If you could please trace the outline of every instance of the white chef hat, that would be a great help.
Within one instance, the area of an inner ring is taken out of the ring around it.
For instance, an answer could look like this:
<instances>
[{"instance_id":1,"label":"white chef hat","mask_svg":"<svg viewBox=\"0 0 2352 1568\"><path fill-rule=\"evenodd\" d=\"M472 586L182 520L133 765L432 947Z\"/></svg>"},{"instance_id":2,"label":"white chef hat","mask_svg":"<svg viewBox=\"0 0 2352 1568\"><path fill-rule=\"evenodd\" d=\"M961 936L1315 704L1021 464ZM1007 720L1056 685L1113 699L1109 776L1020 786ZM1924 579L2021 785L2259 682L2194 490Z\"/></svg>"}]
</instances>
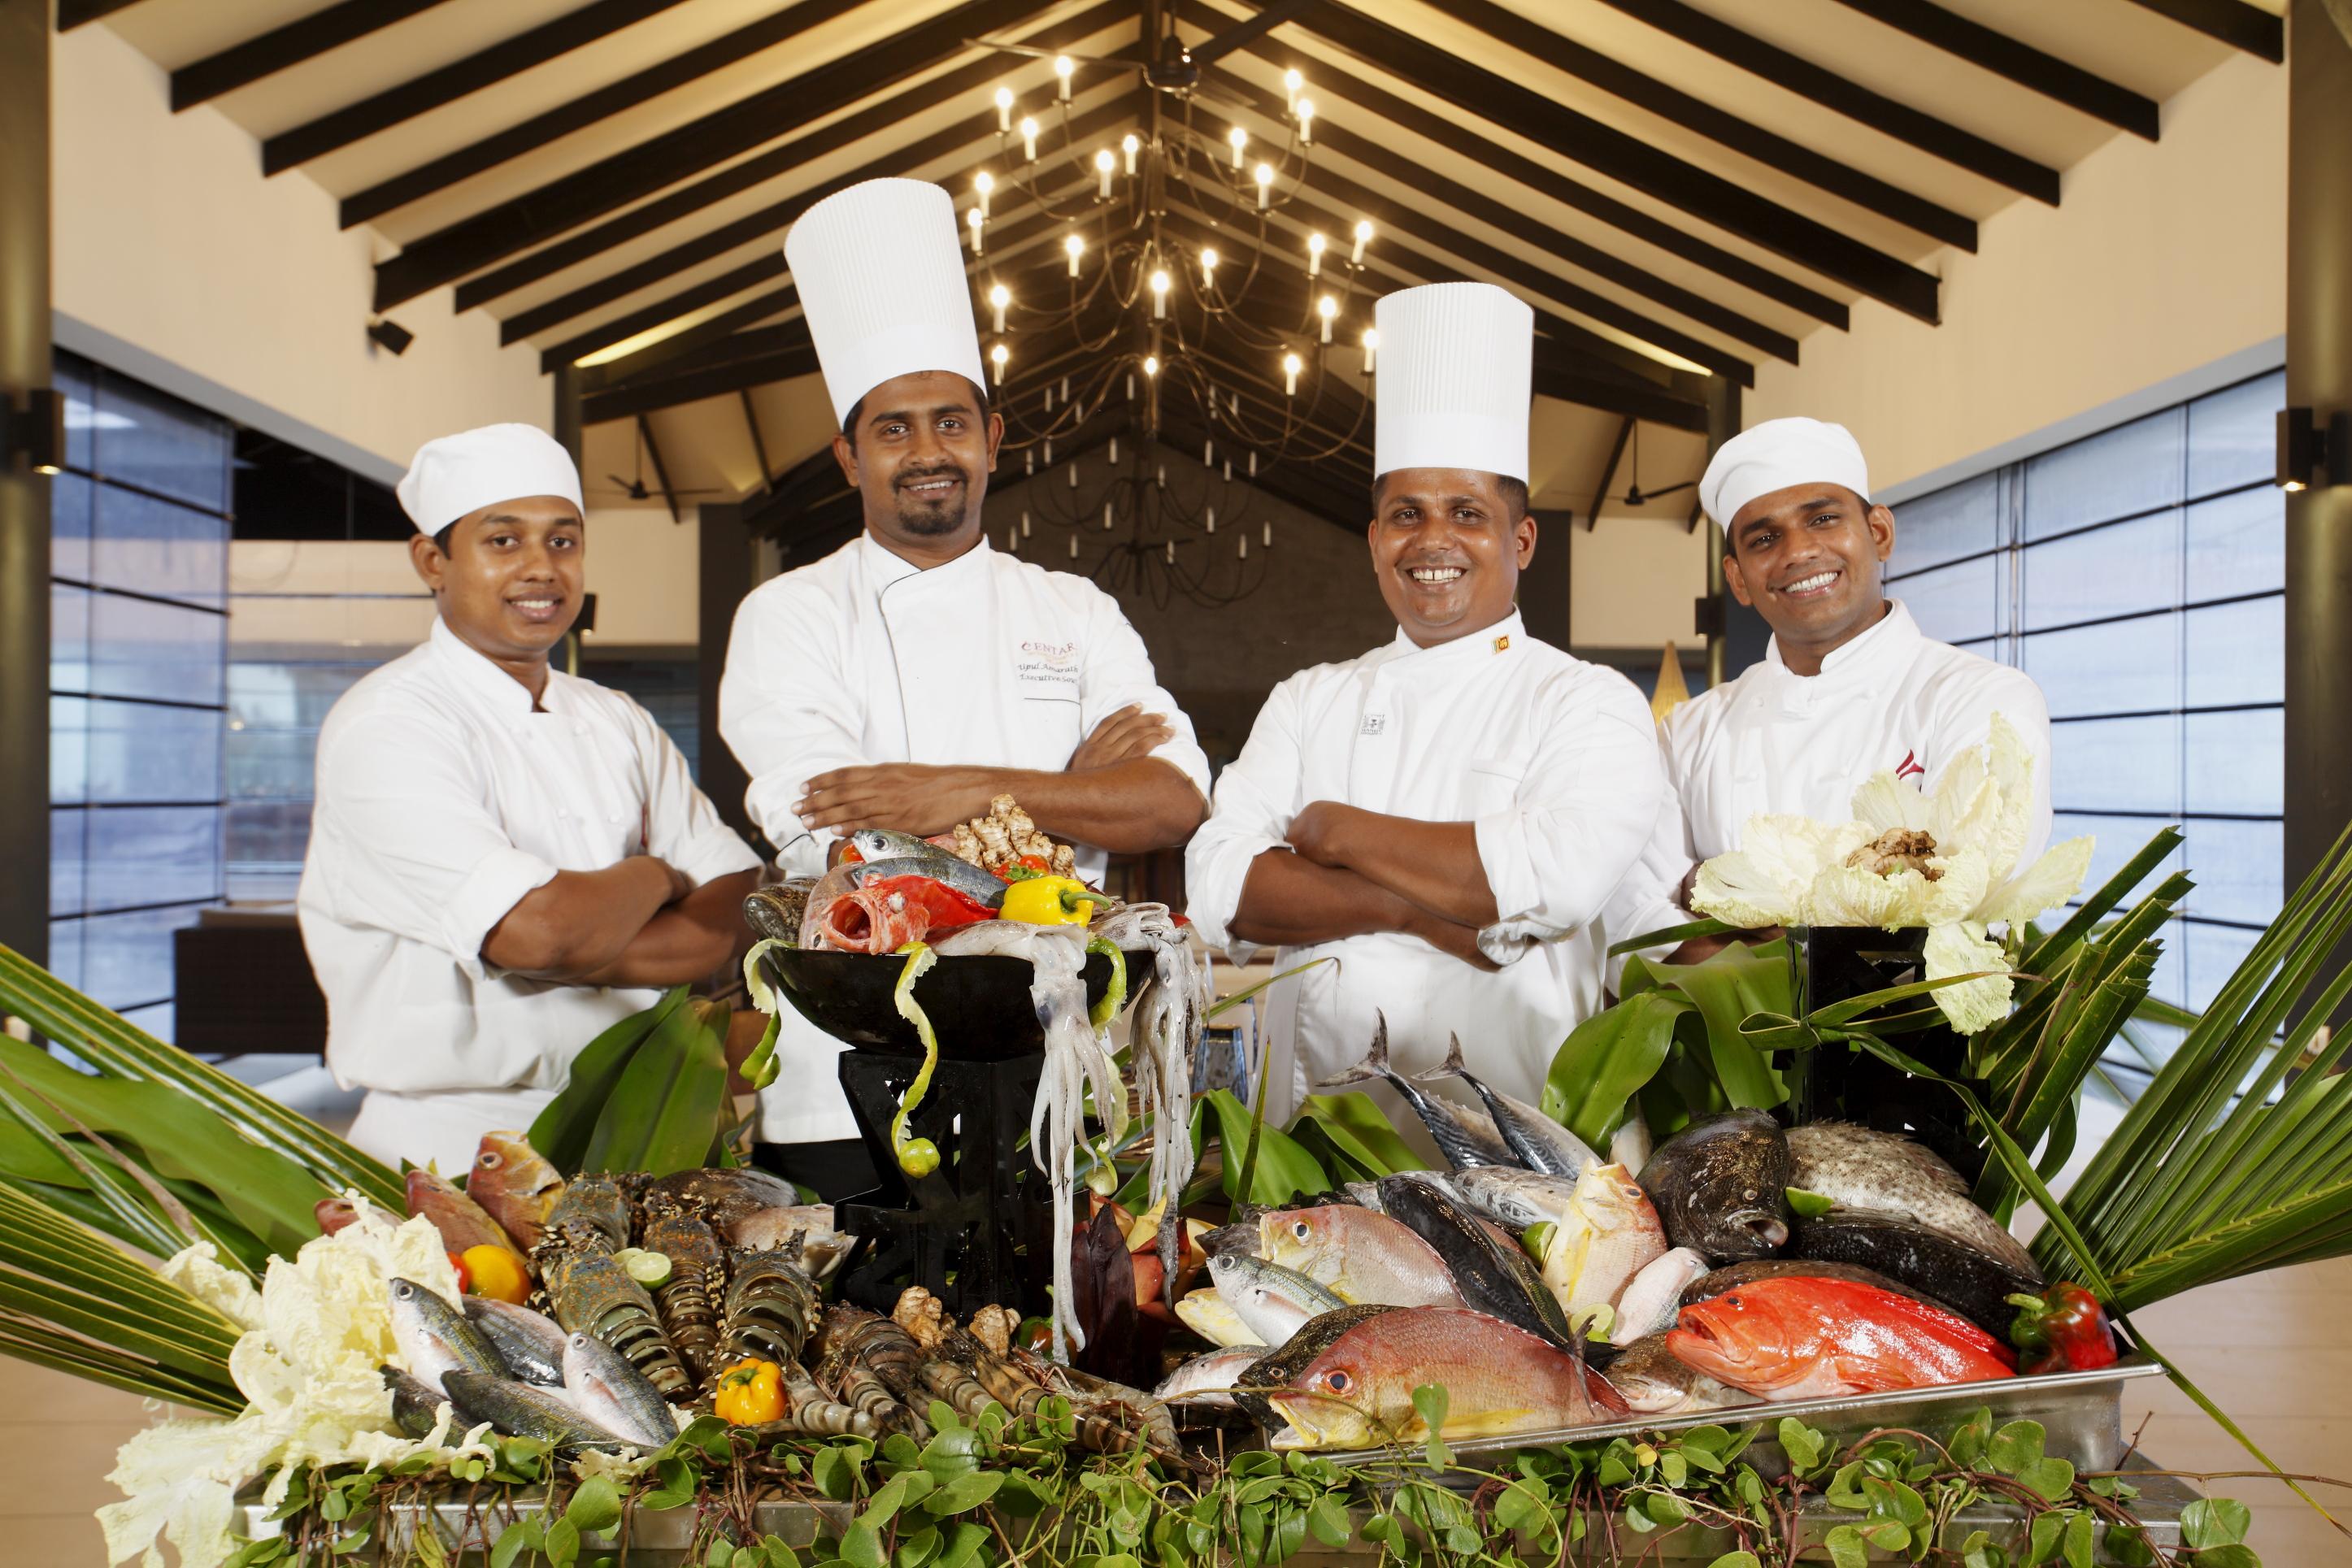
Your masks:
<instances>
[{"instance_id":1,"label":"white chef hat","mask_svg":"<svg viewBox=\"0 0 2352 1568\"><path fill-rule=\"evenodd\" d=\"M859 183L814 204L788 231L783 248L839 423L870 390L896 377L925 371L946 371L984 386L974 314L966 277L953 199L940 185L922 181L885 177Z\"/></svg>"},{"instance_id":2,"label":"white chef hat","mask_svg":"<svg viewBox=\"0 0 2352 1568\"><path fill-rule=\"evenodd\" d=\"M1496 285L1470 282L1446 282L1408 288L1381 297L1374 305L1377 332L1375 475L1415 467L1465 468L1528 480L1533 316L1530 307Z\"/></svg>"},{"instance_id":3,"label":"white chef hat","mask_svg":"<svg viewBox=\"0 0 2352 1568\"><path fill-rule=\"evenodd\" d=\"M493 504L542 495L560 497L585 513L578 471L567 452L545 432L533 425L517 423L489 425L431 440L419 448L394 494L418 530L432 535L472 512Z\"/></svg>"},{"instance_id":4,"label":"white chef hat","mask_svg":"<svg viewBox=\"0 0 2352 1568\"><path fill-rule=\"evenodd\" d=\"M1832 482L1868 500L1869 487L1866 462L1859 444L1844 426L1804 417L1788 417L1767 421L1739 434L1721 445L1708 465L1700 484L1700 498L1706 512L1726 529L1748 502L1776 490L1810 483Z\"/></svg>"}]
</instances>

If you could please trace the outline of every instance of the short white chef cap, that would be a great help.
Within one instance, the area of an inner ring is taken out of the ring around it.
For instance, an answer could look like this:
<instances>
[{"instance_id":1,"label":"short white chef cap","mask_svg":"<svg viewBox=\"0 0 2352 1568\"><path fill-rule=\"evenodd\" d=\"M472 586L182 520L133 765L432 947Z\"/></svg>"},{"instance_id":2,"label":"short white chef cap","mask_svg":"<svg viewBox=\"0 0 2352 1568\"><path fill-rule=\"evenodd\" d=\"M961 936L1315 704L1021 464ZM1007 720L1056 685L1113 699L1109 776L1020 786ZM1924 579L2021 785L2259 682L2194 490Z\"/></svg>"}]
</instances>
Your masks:
<instances>
[{"instance_id":1,"label":"short white chef cap","mask_svg":"<svg viewBox=\"0 0 2352 1568\"><path fill-rule=\"evenodd\" d=\"M1412 287L1383 296L1377 302L1375 476L1403 468L1461 468L1497 474L1525 482L1528 478L1533 315L1530 307L1498 286L1471 282L1447 282Z\"/></svg>"},{"instance_id":2,"label":"short white chef cap","mask_svg":"<svg viewBox=\"0 0 2352 1568\"><path fill-rule=\"evenodd\" d=\"M498 503L544 495L567 499L585 516L578 469L563 448L539 427L519 423L494 424L431 440L419 448L394 494L418 530L432 535L472 512Z\"/></svg>"},{"instance_id":3,"label":"short white chef cap","mask_svg":"<svg viewBox=\"0 0 2352 1568\"><path fill-rule=\"evenodd\" d=\"M1717 525L1727 530L1742 507L1759 497L1793 486L1826 482L1842 486L1867 501L1870 493L1866 463L1859 444L1844 426L1804 417L1787 417L1764 422L1733 437L1718 449L1706 469L1699 489L1702 506Z\"/></svg>"},{"instance_id":4,"label":"short white chef cap","mask_svg":"<svg viewBox=\"0 0 2352 1568\"><path fill-rule=\"evenodd\" d=\"M784 252L839 423L868 392L895 377L927 371L951 371L984 386L974 313L964 268L954 201L944 188L929 182L889 178L866 181L819 202L802 215L784 237Z\"/></svg>"}]
</instances>

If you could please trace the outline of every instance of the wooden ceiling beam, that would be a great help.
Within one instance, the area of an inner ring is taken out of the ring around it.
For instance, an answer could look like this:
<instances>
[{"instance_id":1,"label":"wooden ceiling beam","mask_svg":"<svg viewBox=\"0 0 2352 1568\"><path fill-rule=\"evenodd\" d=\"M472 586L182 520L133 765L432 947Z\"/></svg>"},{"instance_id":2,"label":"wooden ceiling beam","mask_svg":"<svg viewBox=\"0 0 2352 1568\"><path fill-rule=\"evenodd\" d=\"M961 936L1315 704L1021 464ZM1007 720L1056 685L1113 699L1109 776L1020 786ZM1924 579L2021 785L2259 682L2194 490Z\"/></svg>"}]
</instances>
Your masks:
<instances>
[{"instance_id":1,"label":"wooden ceiling beam","mask_svg":"<svg viewBox=\"0 0 2352 1568\"><path fill-rule=\"evenodd\" d=\"M1666 35L1718 57L1755 76L1941 160L2054 207L2060 197L2060 171L1842 77L1813 61L1766 41L1677 0L1602 0L1606 4Z\"/></svg>"},{"instance_id":2,"label":"wooden ceiling beam","mask_svg":"<svg viewBox=\"0 0 2352 1568\"><path fill-rule=\"evenodd\" d=\"M2274 63L2284 61L2284 22L2281 16L2239 0L2135 0L2141 6L2226 44Z\"/></svg>"},{"instance_id":3,"label":"wooden ceiling beam","mask_svg":"<svg viewBox=\"0 0 2352 1568\"><path fill-rule=\"evenodd\" d=\"M638 413L635 423L636 431L655 470L657 486L675 524L681 520L678 504L668 477L665 462L660 452L648 419L645 413Z\"/></svg>"},{"instance_id":4,"label":"wooden ceiling beam","mask_svg":"<svg viewBox=\"0 0 2352 1568\"><path fill-rule=\"evenodd\" d=\"M141 0L58 0L56 26L59 33L72 30L138 4Z\"/></svg>"},{"instance_id":5,"label":"wooden ceiling beam","mask_svg":"<svg viewBox=\"0 0 2352 1568\"><path fill-rule=\"evenodd\" d=\"M1598 517L1637 423L1631 415L1621 422L1586 515L1586 530L1591 533L1597 527Z\"/></svg>"},{"instance_id":6,"label":"wooden ceiling beam","mask_svg":"<svg viewBox=\"0 0 2352 1568\"><path fill-rule=\"evenodd\" d=\"M383 27L443 4L445 0L344 0L173 70L170 78L172 109L176 113L317 57Z\"/></svg>"},{"instance_id":7,"label":"wooden ceiling beam","mask_svg":"<svg viewBox=\"0 0 2352 1568\"><path fill-rule=\"evenodd\" d=\"M2159 106L2152 99L1927 0L1842 0L1843 4L1875 20L2072 109L2154 142L2159 135Z\"/></svg>"},{"instance_id":8,"label":"wooden ceiling beam","mask_svg":"<svg viewBox=\"0 0 2352 1568\"><path fill-rule=\"evenodd\" d=\"M583 423L593 424L625 418L819 372L820 369L813 347L754 356L645 384L614 388L583 399Z\"/></svg>"},{"instance_id":9,"label":"wooden ceiling beam","mask_svg":"<svg viewBox=\"0 0 2352 1568\"><path fill-rule=\"evenodd\" d=\"M680 4L683 0L596 0L592 4L347 106L263 140L263 173L274 175L512 78Z\"/></svg>"}]
</instances>

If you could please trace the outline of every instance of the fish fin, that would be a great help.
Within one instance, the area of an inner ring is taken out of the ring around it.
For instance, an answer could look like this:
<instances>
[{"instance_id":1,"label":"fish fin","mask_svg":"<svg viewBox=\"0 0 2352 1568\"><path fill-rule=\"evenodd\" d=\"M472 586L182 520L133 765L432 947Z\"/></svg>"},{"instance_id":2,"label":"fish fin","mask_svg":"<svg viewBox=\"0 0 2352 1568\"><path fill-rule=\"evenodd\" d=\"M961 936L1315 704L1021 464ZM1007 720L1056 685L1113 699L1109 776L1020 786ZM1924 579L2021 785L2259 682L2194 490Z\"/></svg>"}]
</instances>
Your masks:
<instances>
[{"instance_id":1,"label":"fish fin","mask_svg":"<svg viewBox=\"0 0 2352 1568\"><path fill-rule=\"evenodd\" d=\"M1376 1079L1386 1079L1391 1076L1389 1060L1388 1034L1384 1011L1376 1010L1376 1030L1368 1053L1364 1059L1354 1066L1322 1081L1317 1085L1318 1090L1327 1090Z\"/></svg>"},{"instance_id":2,"label":"fish fin","mask_svg":"<svg viewBox=\"0 0 2352 1568\"><path fill-rule=\"evenodd\" d=\"M1413 1075L1416 1082L1429 1082L1448 1079L1466 1079L1466 1065L1462 1054L1458 1033L1450 1033L1448 1051L1444 1060L1439 1066Z\"/></svg>"},{"instance_id":3,"label":"fish fin","mask_svg":"<svg viewBox=\"0 0 2352 1568\"><path fill-rule=\"evenodd\" d=\"M1877 1393L1895 1391L1916 1386L1916 1381L1867 1362L1841 1357L1832 1360L1836 1376L1854 1393Z\"/></svg>"}]
</instances>

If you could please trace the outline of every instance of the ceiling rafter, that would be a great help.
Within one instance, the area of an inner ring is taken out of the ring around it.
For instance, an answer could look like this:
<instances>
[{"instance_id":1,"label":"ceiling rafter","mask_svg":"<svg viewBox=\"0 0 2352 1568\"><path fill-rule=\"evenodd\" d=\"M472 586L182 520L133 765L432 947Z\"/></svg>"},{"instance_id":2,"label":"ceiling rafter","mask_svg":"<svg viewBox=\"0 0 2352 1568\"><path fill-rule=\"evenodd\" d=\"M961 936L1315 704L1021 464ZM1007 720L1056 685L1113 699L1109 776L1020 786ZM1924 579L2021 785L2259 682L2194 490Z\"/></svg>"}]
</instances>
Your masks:
<instances>
[{"instance_id":1,"label":"ceiling rafter","mask_svg":"<svg viewBox=\"0 0 2352 1568\"><path fill-rule=\"evenodd\" d=\"M263 172L272 176L509 78L676 5L684 0L596 0L592 4L347 106L263 140Z\"/></svg>"},{"instance_id":2,"label":"ceiling rafter","mask_svg":"<svg viewBox=\"0 0 2352 1568\"><path fill-rule=\"evenodd\" d=\"M682 520L676 494L669 480L666 464L655 437L649 419L641 413L635 422L636 431L655 471L657 487L675 524Z\"/></svg>"},{"instance_id":3,"label":"ceiling rafter","mask_svg":"<svg viewBox=\"0 0 2352 1568\"><path fill-rule=\"evenodd\" d=\"M2152 99L1927 0L1841 0L1852 9L2062 104L2152 141L2158 138L2159 106Z\"/></svg>"},{"instance_id":4,"label":"ceiling rafter","mask_svg":"<svg viewBox=\"0 0 2352 1568\"><path fill-rule=\"evenodd\" d=\"M2060 172L1958 126L1837 75L1814 61L1768 42L1678 0L1601 0L1606 4L1660 31L1920 151L2052 206L2060 203Z\"/></svg>"},{"instance_id":5,"label":"ceiling rafter","mask_svg":"<svg viewBox=\"0 0 2352 1568\"><path fill-rule=\"evenodd\" d=\"M138 4L142 0L58 0L57 14L57 30L60 33L72 30Z\"/></svg>"},{"instance_id":6,"label":"ceiling rafter","mask_svg":"<svg viewBox=\"0 0 2352 1568\"><path fill-rule=\"evenodd\" d=\"M2226 44L2276 64L2284 59L2284 22L2281 16L2237 0L2135 0L2139 5Z\"/></svg>"},{"instance_id":7,"label":"ceiling rafter","mask_svg":"<svg viewBox=\"0 0 2352 1568\"><path fill-rule=\"evenodd\" d=\"M334 5L236 44L173 71L170 78L171 108L176 113L310 60L388 26L443 4L446 0L342 0Z\"/></svg>"}]
</instances>

